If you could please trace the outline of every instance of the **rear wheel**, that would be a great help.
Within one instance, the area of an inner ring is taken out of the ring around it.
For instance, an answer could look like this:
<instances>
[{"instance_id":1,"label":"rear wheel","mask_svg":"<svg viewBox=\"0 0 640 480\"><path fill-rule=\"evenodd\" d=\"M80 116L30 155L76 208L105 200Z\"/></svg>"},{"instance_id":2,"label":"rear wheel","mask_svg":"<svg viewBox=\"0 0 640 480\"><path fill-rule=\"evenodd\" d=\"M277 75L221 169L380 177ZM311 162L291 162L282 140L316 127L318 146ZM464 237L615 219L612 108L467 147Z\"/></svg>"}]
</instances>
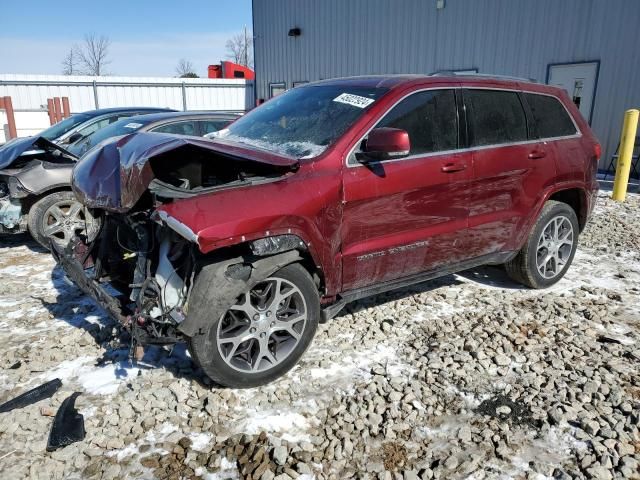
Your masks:
<instances>
[{"instance_id":1,"label":"rear wheel","mask_svg":"<svg viewBox=\"0 0 640 480\"><path fill-rule=\"evenodd\" d=\"M283 268L241 295L235 302L220 318L213 319L205 332L190 338L190 350L195 360L212 380L224 386L238 388L256 387L270 382L285 374L294 366L310 344L316 331L320 313L318 293L312 278L300 264L292 264ZM208 281L205 277L196 281Z\"/></svg>"},{"instance_id":2,"label":"rear wheel","mask_svg":"<svg viewBox=\"0 0 640 480\"><path fill-rule=\"evenodd\" d=\"M50 248L50 239L61 246L65 247L73 237L79 234L85 234L91 241L99 231L100 221L96 218L78 201L73 193L69 191L60 191L47 195L34 204L29 211L28 218L28 225L29 231L35 240L46 249Z\"/></svg>"},{"instance_id":3,"label":"rear wheel","mask_svg":"<svg viewBox=\"0 0 640 480\"><path fill-rule=\"evenodd\" d=\"M559 281L565 274L571 264L577 248L579 226L577 217L573 209L567 204L556 201L548 201L544 206L525 244L516 256L505 265L507 272L512 279L529 287L538 289L548 287Z\"/></svg>"}]
</instances>

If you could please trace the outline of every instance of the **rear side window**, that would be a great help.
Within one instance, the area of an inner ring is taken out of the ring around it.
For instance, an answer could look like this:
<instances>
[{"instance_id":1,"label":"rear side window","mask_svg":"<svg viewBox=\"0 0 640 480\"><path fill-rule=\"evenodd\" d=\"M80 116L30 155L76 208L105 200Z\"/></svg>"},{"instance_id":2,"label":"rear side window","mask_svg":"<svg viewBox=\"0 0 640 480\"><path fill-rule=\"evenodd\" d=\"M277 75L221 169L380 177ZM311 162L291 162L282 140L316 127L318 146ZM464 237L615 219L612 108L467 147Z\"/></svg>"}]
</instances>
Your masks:
<instances>
[{"instance_id":1,"label":"rear side window","mask_svg":"<svg viewBox=\"0 0 640 480\"><path fill-rule=\"evenodd\" d=\"M527 140L527 127L525 114L517 92L471 89L464 92L467 109L467 116L470 129L470 147L481 146L523 141Z\"/></svg>"},{"instance_id":2,"label":"rear side window","mask_svg":"<svg viewBox=\"0 0 640 480\"><path fill-rule=\"evenodd\" d=\"M232 122L229 120L208 120L204 121L200 121L198 122L200 126L202 131L202 135L204 135L221 130Z\"/></svg>"},{"instance_id":3,"label":"rear side window","mask_svg":"<svg viewBox=\"0 0 640 480\"><path fill-rule=\"evenodd\" d=\"M559 100L551 96L526 93L524 95L532 113L534 127L537 134L538 138L549 138L573 135L576 133L576 129L568 113Z\"/></svg>"},{"instance_id":4,"label":"rear side window","mask_svg":"<svg viewBox=\"0 0 640 480\"><path fill-rule=\"evenodd\" d=\"M430 90L416 93L404 99L389 112L375 128L386 127L402 129L408 132L411 145L410 155L422 154L455 149L457 145L458 132L457 127L457 114L454 90Z\"/></svg>"},{"instance_id":5,"label":"rear side window","mask_svg":"<svg viewBox=\"0 0 640 480\"><path fill-rule=\"evenodd\" d=\"M186 121L180 122L172 123L160 126L155 128L151 130L152 132L167 133L172 134L192 136L196 135L195 127L193 121Z\"/></svg>"}]
</instances>

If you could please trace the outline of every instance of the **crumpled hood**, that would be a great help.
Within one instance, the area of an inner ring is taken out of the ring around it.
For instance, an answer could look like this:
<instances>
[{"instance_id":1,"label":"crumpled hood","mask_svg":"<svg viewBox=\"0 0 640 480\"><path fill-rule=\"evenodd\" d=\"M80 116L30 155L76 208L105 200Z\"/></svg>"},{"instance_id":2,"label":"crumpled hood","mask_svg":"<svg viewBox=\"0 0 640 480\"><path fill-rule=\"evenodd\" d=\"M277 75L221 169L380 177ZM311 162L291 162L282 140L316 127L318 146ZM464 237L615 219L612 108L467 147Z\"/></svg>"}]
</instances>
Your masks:
<instances>
[{"instance_id":1,"label":"crumpled hood","mask_svg":"<svg viewBox=\"0 0 640 480\"><path fill-rule=\"evenodd\" d=\"M73 159L78 158L70 152L43 137L34 137L28 137L16 139L9 142L0 147L0 169L4 169L9 167L22 155L32 150L39 151L43 151L52 153L57 151Z\"/></svg>"},{"instance_id":2,"label":"crumpled hood","mask_svg":"<svg viewBox=\"0 0 640 480\"><path fill-rule=\"evenodd\" d=\"M187 155L195 149L202 153L210 153L224 156L228 161L246 160L283 167L294 167L299 164L296 159L244 148L210 139L178 136L158 133L140 132L105 141L85 154L74 168L72 178L72 187L77 197L87 206L117 212L125 212L131 209L138 201L155 177L150 162L158 156L172 152L179 158L181 154Z\"/></svg>"}]
</instances>

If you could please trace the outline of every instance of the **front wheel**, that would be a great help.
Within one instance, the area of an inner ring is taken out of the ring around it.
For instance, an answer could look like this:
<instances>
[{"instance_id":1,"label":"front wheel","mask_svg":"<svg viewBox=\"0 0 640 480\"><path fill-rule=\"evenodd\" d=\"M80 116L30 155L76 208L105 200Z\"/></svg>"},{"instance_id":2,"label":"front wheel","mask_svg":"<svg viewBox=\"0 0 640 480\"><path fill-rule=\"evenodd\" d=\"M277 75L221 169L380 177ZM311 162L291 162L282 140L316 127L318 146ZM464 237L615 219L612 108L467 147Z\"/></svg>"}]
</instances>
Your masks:
<instances>
[{"instance_id":1,"label":"front wheel","mask_svg":"<svg viewBox=\"0 0 640 480\"><path fill-rule=\"evenodd\" d=\"M567 204L556 201L548 201L544 206L525 244L515 257L505 265L506 270L510 277L516 281L532 288L539 289L548 287L559 281L565 274L573 260L577 247L579 228L578 219L573 209Z\"/></svg>"},{"instance_id":2,"label":"front wheel","mask_svg":"<svg viewBox=\"0 0 640 480\"><path fill-rule=\"evenodd\" d=\"M35 240L46 249L49 249L51 240L64 248L74 236L84 234L91 241L97 235L100 225L100 220L92 215L90 211L79 202L71 191L60 191L49 194L33 204L29 211L28 218L28 225L29 231Z\"/></svg>"},{"instance_id":3,"label":"front wheel","mask_svg":"<svg viewBox=\"0 0 640 480\"><path fill-rule=\"evenodd\" d=\"M220 385L236 388L256 387L270 382L282 376L295 365L311 343L317 329L320 310L317 289L309 273L300 264L292 264L283 268L239 296L231 307L220 318L212 319L207 329L189 340L192 356L210 378ZM205 277L196 281L208 281ZM200 317L204 312L196 312Z\"/></svg>"}]
</instances>

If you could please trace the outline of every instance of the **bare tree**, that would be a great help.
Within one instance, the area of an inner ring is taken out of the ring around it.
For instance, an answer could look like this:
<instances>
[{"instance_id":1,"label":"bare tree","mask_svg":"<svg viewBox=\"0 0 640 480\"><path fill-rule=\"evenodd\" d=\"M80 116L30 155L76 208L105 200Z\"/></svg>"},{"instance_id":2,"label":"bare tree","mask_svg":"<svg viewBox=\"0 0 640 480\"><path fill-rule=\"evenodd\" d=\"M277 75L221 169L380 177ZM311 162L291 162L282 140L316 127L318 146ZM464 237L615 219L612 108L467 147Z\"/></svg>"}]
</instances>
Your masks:
<instances>
[{"instance_id":1,"label":"bare tree","mask_svg":"<svg viewBox=\"0 0 640 480\"><path fill-rule=\"evenodd\" d=\"M78 70L79 55L78 54L76 45L71 47L68 53L65 57L62 62L62 73L65 75L72 75L80 73Z\"/></svg>"},{"instance_id":2,"label":"bare tree","mask_svg":"<svg viewBox=\"0 0 640 480\"><path fill-rule=\"evenodd\" d=\"M227 41L225 46L227 50L227 58L238 64L246 66L251 68L253 64L253 47L252 36L249 31L248 33L245 25L244 32L235 35Z\"/></svg>"},{"instance_id":3,"label":"bare tree","mask_svg":"<svg viewBox=\"0 0 640 480\"><path fill-rule=\"evenodd\" d=\"M81 47L77 49L79 63L82 67L82 73L88 75L97 76L107 74L105 70L106 65L112 62L108 59L109 53L109 49L111 42L109 38L103 35L99 36L95 34L87 34Z\"/></svg>"},{"instance_id":4,"label":"bare tree","mask_svg":"<svg viewBox=\"0 0 640 480\"><path fill-rule=\"evenodd\" d=\"M199 78L199 76L194 72L195 68L191 61L183 58L179 60L176 70L178 77L183 78Z\"/></svg>"}]
</instances>

